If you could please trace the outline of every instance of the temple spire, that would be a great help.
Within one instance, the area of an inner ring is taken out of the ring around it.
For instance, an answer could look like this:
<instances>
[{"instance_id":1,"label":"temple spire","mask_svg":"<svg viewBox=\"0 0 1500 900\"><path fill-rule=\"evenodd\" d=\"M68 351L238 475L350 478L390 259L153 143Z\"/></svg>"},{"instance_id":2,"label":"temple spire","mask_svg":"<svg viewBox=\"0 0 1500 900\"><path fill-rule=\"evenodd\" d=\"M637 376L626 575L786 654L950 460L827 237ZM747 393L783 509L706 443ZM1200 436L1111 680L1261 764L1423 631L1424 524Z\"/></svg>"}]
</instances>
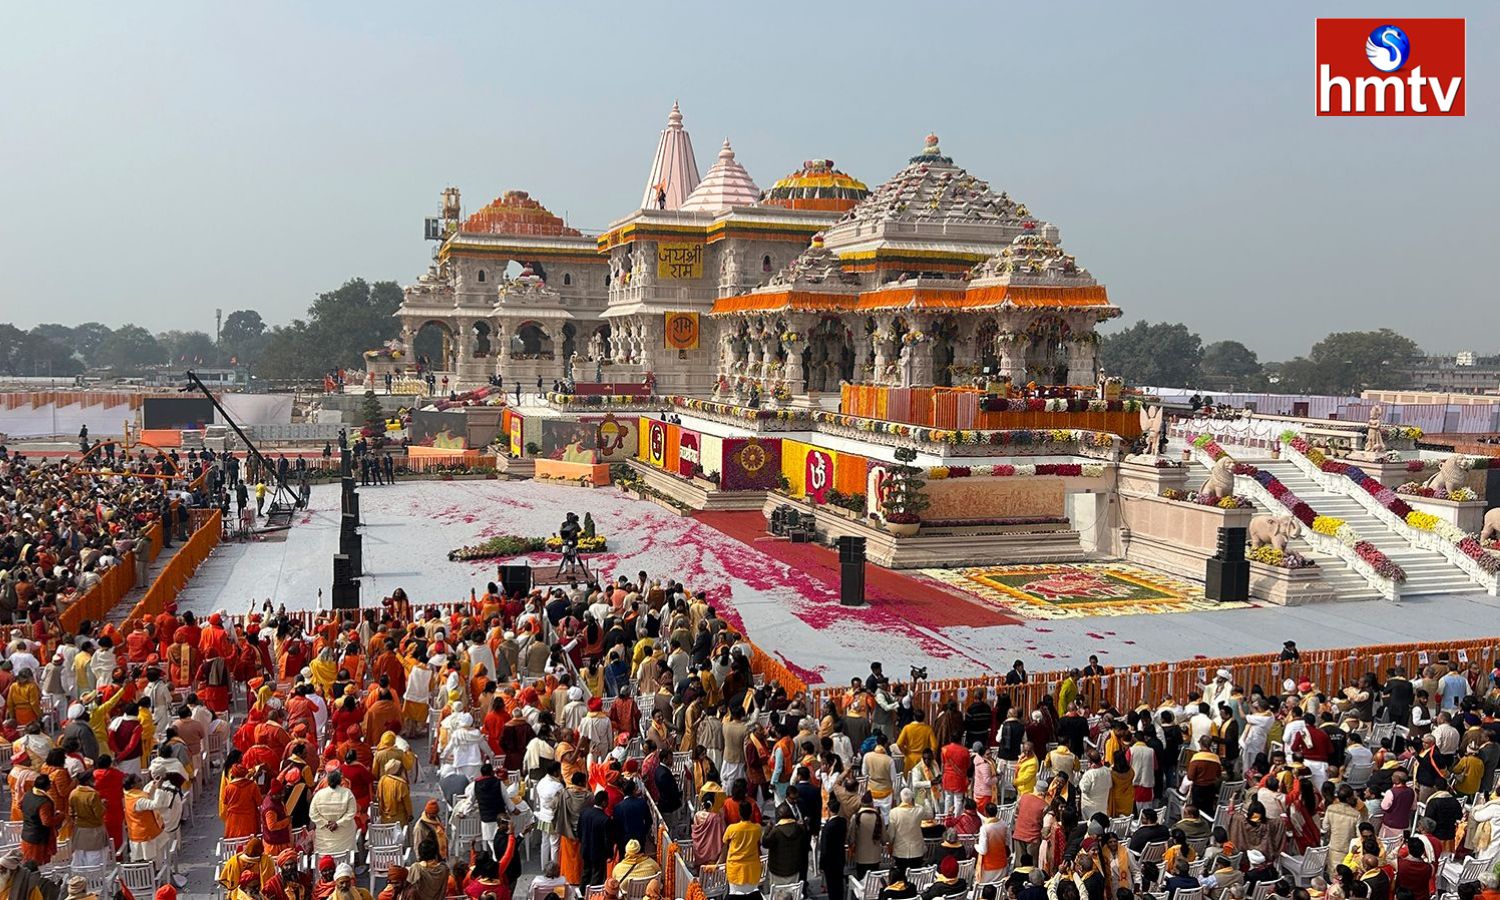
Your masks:
<instances>
[{"instance_id":1,"label":"temple spire","mask_svg":"<svg viewBox=\"0 0 1500 900\"><path fill-rule=\"evenodd\" d=\"M682 116L678 103L674 100L666 128L662 131L641 205L645 209L678 209L700 181L689 134L683 127Z\"/></svg>"}]
</instances>

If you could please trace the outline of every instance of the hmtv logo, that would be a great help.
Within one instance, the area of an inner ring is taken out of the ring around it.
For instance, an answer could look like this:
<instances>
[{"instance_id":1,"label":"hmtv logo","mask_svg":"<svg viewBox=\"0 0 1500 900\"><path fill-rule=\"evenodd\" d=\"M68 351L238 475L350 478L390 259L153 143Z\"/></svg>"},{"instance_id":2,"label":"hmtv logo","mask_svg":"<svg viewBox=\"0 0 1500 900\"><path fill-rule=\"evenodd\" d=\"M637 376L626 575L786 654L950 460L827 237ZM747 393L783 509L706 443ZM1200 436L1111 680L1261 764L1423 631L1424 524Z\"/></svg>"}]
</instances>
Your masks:
<instances>
[{"instance_id":1,"label":"hmtv logo","mask_svg":"<svg viewBox=\"0 0 1500 900\"><path fill-rule=\"evenodd\" d=\"M1465 112L1465 20L1456 18L1388 19L1319 19L1316 24L1317 116L1463 116Z\"/></svg>"}]
</instances>

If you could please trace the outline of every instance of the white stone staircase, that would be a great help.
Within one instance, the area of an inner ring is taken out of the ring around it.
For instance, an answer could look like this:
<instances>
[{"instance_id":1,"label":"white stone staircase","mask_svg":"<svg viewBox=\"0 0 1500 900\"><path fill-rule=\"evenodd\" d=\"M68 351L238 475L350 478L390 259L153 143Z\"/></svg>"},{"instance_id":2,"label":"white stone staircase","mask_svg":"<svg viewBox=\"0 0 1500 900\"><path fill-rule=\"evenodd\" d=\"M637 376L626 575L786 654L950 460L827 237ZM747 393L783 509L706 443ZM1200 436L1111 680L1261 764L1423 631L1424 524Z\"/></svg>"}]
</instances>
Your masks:
<instances>
[{"instance_id":1,"label":"white stone staircase","mask_svg":"<svg viewBox=\"0 0 1500 900\"><path fill-rule=\"evenodd\" d=\"M1379 549L1406 572L1408 580L1399 587L1402 596L1454 593L1473 593L1479 589L1467 574L1437 552L1414 548L1351 497L1327 492L1288 460L1246 459L1255 466L1274 475L1296 495L1309 503L1319 514L1343 519L1364 539ZM1340 559L1315 551L1299 538L1291 542L1291 548L1316 562L1325 583L1335 590L1340 600L1376 599L1379 595L1365 580ZM1195 489L1206 480L1206 470L1196 465L1189 479Z\"/></svg>"}]
</instances>

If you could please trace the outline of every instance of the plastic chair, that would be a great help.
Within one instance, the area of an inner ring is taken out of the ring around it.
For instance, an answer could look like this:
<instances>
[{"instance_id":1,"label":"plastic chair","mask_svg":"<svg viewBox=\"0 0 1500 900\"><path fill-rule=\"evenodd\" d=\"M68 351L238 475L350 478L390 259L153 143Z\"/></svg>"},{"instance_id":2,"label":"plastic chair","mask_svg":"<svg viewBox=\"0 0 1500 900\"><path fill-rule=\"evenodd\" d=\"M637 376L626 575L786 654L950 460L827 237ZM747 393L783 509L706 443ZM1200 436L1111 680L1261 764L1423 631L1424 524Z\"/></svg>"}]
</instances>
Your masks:
<instances>
[{"instance_id":1,"label":"plastic chair","mask_svg":"<svg viewBox=\"0 0 1500 900\"><path fill-rule=\"evenodd\" d=\"M405 848L399 845L393 846L377 846L372 844L369 850L369 889L372 896L378 896L375 885L377 875L384 877L391 866L401 865L405 854Z\"/></svg>"},{"instance_id":2,"label":"plastic chair","mask_svg":"<svg viewBox=\"0 0 1500 900\"><path fill-rule=\"evenodd\" d=\"M119 866L119 878L126 888L135 896L144 897L153 893L157 886L157 872L155 863L150 861L125 863Z\"/></svg>"},{"instance_id":3,"label":"plastic chair","mask_svg":"<svg viewBox=\"0 0 1500 900\"><path fill-rule=\"evenodd\" d=\"M1300 887L1310 885L1313 879L1324 874L1326 869L1329 851L1327 846L1309 848L1301 855L1282 853L1280 857L1280 867L1295 884Z\"/></svg>"},{"instance_id":4,"label":"plastic chair","mask_svg":"<svg viewBox=\"0 0 1500 900\"><path fill-rule=\"evenodd\" d=\"M801 881L793 883L773 886L770 891L769 900L803 900L804 896L805 884Z\"/></svg>"},{"instance_id":5,"label":"plastic chair","mask_svg":"<svg viewBox=\"0 0 1500 900\"><path fill-rule=\"evenodd\" d=\"M366 837L368 846L373 850L380 848L398 847L404 844L404 837L403 826L399 823L372 823L367 827Z\"/></svg>"},{"instance_id":6,"label":"plastic chair","mask_svg":"<svg viewBox=\"0 0 1500 900\"><path fill-rule=\"evenodd\" d=\"M698 875L698 880L707 898L718 898L727 896L729 889L725 868L723 864L701 866Z\"/></svg>"},{"instance_id":7,"label":"plastic chair","mask_svg":"<svg viewBox=\"0 0 1500 900\"><path fill-rule=\"evenodd\" d=\"M909 869L906 873L906 880L919 894L932 884L936 876L936 866L927 866L925 867Z\"/></svg>"},{"instance_id":8,"label":"plastic chair","mask_svg":"<svg viewBox=\"0 0 1500 900\"><path fill-rule=\"evenodd\" d=\"M889 880L890 874L890 869L869 871L862 879L855 875L849 875L849 892L852 900L878 900L881 891Z\"/></svg>"}]
</instances>

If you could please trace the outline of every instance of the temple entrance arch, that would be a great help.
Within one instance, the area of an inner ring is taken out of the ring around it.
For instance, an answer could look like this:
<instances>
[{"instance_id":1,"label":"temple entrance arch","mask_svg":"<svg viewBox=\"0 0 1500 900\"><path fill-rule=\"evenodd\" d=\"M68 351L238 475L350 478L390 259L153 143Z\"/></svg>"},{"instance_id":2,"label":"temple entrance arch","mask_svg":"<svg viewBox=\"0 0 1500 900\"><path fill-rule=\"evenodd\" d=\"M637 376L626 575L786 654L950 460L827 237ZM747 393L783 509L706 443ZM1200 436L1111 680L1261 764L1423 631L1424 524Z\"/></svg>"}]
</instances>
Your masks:
<instances>
[{"instance_id":1,"label":"temple entrance arch","mask_svg":"<svg viewBox=\"0 0 1500 900\"><path fill-rule=\"evenodd\" d=\"M828 316L817 322L808 334L808 347L802 352L808 390L813 391L832 391L838 389L841 380L854 381L854 352L852 340L848 330L838 317Z\"/></svg>"},{"instance_id":2,"label":"temple entrance arch","mask_svg":"<svg viewBox=\"0 0 1500 900\"><path fill-rule=\"evenodd\" d=\"M489 357L492 353L493 347L493 327L486 321L480 320L474 322L471 327L472 344L473 348L472 355L476 359Z\"/></svg>"},{"instance_id":3,"label":"temple entrance arch","mask_svg":"<svg viewBox=\"0 0 1500 900\"><path fill-rule=\"evenodd\" d=\"M1062 317L1051 314L1037 316L1027 328L1028 346L1026 361L1026 379L1042 384L1064 384L1067 380L1069 357L1068 343L1071 337L1071 327Z\"/></svg>"},{"instance_id":4,"label":"temple entrance arch","mask_svg":"<svg viewBox=\"0 0 1500 900\"><path fill-rule=\"evenodd\" d=\"M553 351L553 340L537 321L525 321L517 328L511 340L511 354L513 358L532 359L551 358Z\"/></svg>"},{"instance_id":5,"label":"temple entrance arch","mask_svg":"<svg viewBox=\"0 0 1500 900\"><path fill-rule=\"evenodd\" d=\"M612 329L610 324L606 322L592 329L587 346L588 356L595 361L611 360L613 351L612 342Z\"/></svg>"},{"instance_id":6,"label":"temple entrance arch","mask_svg":"<svg viewBox=\"0 0 1500 900\"><path fill-rule=\"evenodd\" d=\"M422 371L455 371L456 338L454 328L451 323L440 319L429 319L422 322L413 332L412 347L412 357Z\"/></svg>"}]
</instances>

